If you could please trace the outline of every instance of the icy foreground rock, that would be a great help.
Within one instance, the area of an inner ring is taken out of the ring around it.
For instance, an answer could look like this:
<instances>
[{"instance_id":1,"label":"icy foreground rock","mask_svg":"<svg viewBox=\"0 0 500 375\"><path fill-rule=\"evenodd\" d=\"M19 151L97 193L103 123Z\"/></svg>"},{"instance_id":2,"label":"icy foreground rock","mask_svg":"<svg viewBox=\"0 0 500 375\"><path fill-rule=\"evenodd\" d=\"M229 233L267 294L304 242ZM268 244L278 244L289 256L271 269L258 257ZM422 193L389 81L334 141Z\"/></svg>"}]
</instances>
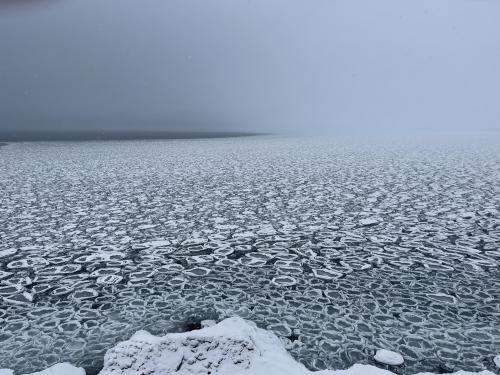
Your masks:
<instances>
[{"instance_id":1,"label":"icy foreground rock","mask_svg":"<svg viewBox=\"0 0 500 375\"><path fill-rule=\"evenodd\" d=\"M283 347L280 341L274 334L258 328L254 325L240 318L229 318L215 325L200 330L177 334L171 334L161 337L154 336L144 331L140 331L133 335L130 340L120 343L105 354L104 368L99 375L116 375L149 374L153 375L176 374L263 374L286 374L291 375L308 373L306 368L293 360Z\"/></svg>"},{"instance_id":2,"label":"icy foreground rock","mask_svg":"<svg viewBox=\"0 0 500 375\"><path fill-rule=\"evenodd\" d=\"M258 375L304 375L308 374L329 375L393 375L390 371L384 370L373 366L357 364L346 370L329 370L313 372L294 360L284 348L277 336L270 332L259 328L254 324L237 317L224 320L216 325L185 333L169 334L161 338L140 330L127 341L120 343L105 354L104 367L99 375L126 375L145 374L152 375L183 374ZM487 370L477 374L494 375ZM460 371L455 374L465 375L470 373Z\"/></svg>"},{"instance_id":3,"label":"icy foreground rock","mask_svg":"<svg viewBox=\"0 0 500 375\"><path fill-rule=\"evenodd\" d=\"M60 363L42 371L29 374L25 374L28 375L85 375L85 370L81 368L78 368L67 363ZM2 375L1 371L0 375Z\"/></svg>"}]
</instances>

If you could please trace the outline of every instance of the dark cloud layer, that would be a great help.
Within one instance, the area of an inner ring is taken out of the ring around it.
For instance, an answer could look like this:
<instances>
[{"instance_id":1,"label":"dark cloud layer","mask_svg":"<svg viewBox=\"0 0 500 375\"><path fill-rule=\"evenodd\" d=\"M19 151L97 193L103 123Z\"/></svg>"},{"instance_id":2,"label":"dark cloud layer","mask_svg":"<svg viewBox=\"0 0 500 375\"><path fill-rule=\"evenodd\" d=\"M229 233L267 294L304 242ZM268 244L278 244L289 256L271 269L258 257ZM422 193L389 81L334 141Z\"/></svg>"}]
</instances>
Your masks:
<instances>
[{"instance_id":1,"label":"dark cloud layer","mask_svg":"<svg viewBox=\"0 0 500 375\"><path fill-rule=\"evenodd\" d=\"M19 6L4 0L0 9L0 129L37 127L41 129L125 128L257 131L291 131L310 132L348 130L458 128L498 128L500 119L500 2L469 0L300 0L145 0L140 2L131 0L18 1Z\"/></svg>"}]
</instances>

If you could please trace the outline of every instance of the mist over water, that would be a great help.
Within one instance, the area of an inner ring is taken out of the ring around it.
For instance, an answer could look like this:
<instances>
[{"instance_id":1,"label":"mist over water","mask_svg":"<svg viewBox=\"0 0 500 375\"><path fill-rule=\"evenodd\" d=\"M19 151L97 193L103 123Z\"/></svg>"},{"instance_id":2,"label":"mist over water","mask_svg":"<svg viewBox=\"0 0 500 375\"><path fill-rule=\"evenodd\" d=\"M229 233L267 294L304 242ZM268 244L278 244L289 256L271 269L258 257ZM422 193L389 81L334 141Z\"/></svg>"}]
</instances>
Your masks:
<instances>
[{"instance_id":1,"label":"mist over water","mask_svg":"<svg viewBox=\"0 0 500 375\"><path fill-rule=\"evenodd\" d=\"M2 48L0 63L0 131L13 129L74 131L94 127L97 121L99 129L120 129L134 118L134 131L147 130L223 131L310 134L442 130L499 129L500 107L496 104L500 93L500 3L496 1L450 0L308 1L263 0L169 1L148 0L138 4L132 0L44 1L11 1L0 6L0 37Z\"/></svg>"}]
</instances>

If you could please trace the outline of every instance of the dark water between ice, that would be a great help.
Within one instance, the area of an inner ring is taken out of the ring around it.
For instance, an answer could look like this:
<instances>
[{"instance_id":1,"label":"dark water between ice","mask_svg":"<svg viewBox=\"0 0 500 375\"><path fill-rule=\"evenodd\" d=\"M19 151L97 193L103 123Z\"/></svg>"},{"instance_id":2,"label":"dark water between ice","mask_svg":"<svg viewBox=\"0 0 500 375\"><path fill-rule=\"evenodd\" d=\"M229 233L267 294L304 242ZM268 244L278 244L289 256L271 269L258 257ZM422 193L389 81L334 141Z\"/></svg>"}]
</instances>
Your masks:
<instances>
[{"instance_id":1,"label":"dark water between ice","mask_svg":"<svg viewBox=\"0 0 500 375\"><path fill-rule=\"evenodd\" d=\"M0 166L0 367L10 367L21 373L38 370L64 360L97 372L107 349L142 328L158 334L194 327L200 319L239 315L281 335L291 354L312 369L343 368L357 362L370 363L377 347L400 351L407 363L401 372L493 369L492 357L500 352L500 143L437 142L425 145L414 143L369 146L341 142L260 137L218 140L53 143L13 143L1 149Z\"/></svg>"}]
</instances>

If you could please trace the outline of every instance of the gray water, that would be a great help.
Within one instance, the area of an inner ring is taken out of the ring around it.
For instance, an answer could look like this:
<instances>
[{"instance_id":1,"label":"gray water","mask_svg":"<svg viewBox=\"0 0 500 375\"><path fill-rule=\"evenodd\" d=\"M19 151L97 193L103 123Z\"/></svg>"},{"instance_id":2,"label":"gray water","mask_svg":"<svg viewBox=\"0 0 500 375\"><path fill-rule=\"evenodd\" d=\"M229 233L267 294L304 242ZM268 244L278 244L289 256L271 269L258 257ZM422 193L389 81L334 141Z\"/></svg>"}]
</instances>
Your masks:
<instances>
[{"instance_id":1,"label":"gray water","mask_svg":"<svg viewBox=\"0 0 500 375\"><path fill-rule=\"evenodd\" d=\"M407 363L397 372L408 374L420 371L493 370L492 357L500 352L500 143L492 139L382 142L369 144L354 141L257 137L212 140L12 143L0 149L0 365L22 373L38 370L65 360L94 372L100 368L105 351L141 328L158 335L193 328L202 319L239 315L277 333L293 356L311 369L344 368L356 363L373 363L372 356L378 347L400 351Z\"/></svg>"}]
</instances>

